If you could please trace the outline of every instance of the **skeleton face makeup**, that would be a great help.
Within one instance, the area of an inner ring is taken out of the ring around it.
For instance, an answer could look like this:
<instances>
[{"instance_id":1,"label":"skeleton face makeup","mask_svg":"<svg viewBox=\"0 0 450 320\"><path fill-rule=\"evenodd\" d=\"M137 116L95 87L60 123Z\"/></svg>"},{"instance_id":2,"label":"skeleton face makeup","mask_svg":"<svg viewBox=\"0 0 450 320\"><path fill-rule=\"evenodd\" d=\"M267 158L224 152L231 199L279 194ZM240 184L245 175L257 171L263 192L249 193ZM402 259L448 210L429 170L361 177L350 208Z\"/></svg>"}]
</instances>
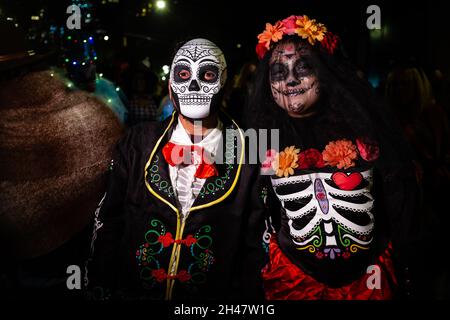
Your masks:
<instances>
[{"instance_id":1,"label":"skeleton face makeup","mask_svg":"<svg viewBox=\"0 0 450 320\"><path fill-rule=\"evenodd\" d=\"M311 63L311 52L309 48L302 44L288 43L281 43L275 47L271 58L269 62L270 70L270 81L272 94L276 103L292 117L301 117L308 116L311 112L311 107L319 100L320 87L318 78L314 69Z\"/></svg>"},{"instance_id":2,"label":"skeleton face makeup","mask_svg":"<svg viewBox=\"0 0 450 320\"><path fill-rule=\"evenodd\" d=\"M191 119L203 119L216 111L220 106L217 95L226 82L226 62L223 53L215 44L208 40L204 39L194 39L183 45L178 51L173 61L170 74L170 85L175 105L179 112L184 116Z\"/></svg>"}]
</instances>

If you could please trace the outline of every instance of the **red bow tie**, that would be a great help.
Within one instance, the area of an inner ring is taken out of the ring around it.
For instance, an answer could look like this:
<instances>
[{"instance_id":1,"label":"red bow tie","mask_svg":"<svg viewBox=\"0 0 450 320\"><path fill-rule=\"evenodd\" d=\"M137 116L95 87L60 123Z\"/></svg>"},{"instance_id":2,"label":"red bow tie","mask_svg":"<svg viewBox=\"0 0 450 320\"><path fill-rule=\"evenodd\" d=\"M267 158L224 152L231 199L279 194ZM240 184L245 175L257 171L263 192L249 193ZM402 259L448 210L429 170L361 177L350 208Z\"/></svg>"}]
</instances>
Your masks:
<instances>
[{"instance_id":1,"label":"red bow tie","mask_svg":"<svg viewBox=\"0 0 450 320\"><path fill-rule=\"evenodd\" d=\"M195 145L178 145L172 142L168 142L163 148L162 151L164 157L167 163L172 166L183 164L189 165L194 164L198 161L198 167L194 175L195 177L205 179L212 176L217 176L218 172L216 167L205 155L204 149L202 147ZM197 154L198 158L197 159L193 153Z\"/></svg>"}]
</instances>

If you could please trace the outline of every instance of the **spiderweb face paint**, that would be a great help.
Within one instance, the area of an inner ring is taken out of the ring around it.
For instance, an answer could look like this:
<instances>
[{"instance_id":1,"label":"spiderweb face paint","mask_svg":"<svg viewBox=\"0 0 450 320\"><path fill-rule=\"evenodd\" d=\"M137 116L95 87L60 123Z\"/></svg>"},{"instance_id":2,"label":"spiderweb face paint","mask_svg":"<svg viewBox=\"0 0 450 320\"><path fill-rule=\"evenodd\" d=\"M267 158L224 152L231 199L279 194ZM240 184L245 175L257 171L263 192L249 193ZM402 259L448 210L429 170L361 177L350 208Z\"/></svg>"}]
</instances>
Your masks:
<instances>
[{"instance_id":1,"label":"spiderweb face paint","mask_svg":"<svg viewBox=\"0 0 450 320\"><path fill-rule=\"evenodd\" d=\"M308 115L311 111L311 107L318 101L320 93L320 86L318 77L311 63L311 53L309 48L302 44L296 44L288 42L286 43L281 43L275 47L269 63L270 81L272 94L276 103L292 117L303 117Z\"/></svg>"}]
</instances>

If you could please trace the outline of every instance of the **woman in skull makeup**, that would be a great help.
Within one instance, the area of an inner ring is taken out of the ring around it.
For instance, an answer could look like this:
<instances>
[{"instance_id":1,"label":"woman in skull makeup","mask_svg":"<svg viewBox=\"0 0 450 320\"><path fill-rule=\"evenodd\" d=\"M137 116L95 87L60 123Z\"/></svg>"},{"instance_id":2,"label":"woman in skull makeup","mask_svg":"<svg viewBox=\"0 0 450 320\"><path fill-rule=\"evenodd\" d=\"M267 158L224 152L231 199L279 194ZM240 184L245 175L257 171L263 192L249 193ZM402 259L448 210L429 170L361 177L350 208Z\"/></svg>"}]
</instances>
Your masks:
<instances>
[{"instance_id":1,"label":"woman in skull makeup","mask_svg":"<svg viewBox=\"0 0 450 320\"><path fill-rule=\"evenodd\" d=\"M416 181L409 150L400 135L388 121L389 116L375 100L367 83L358 76L356 70L348 61L341 47L339 38L328 31L325 26L305 16L291 16L273 25L267 23L265 31L258 36L259 42L256 51L261 60L257 70L255 88L248 107L247 127L280 129L280 150L269 150L262 165L262 174L267 175L265 199L272 224L272 234L268 248L270 261L263 272L266 299L391 299L398 288L397 282L408 283L411 279L405 275L410 268L409 262L413 247L416 259L420 253L413 215L417 197Z\"/></svg>"}]
</instances>

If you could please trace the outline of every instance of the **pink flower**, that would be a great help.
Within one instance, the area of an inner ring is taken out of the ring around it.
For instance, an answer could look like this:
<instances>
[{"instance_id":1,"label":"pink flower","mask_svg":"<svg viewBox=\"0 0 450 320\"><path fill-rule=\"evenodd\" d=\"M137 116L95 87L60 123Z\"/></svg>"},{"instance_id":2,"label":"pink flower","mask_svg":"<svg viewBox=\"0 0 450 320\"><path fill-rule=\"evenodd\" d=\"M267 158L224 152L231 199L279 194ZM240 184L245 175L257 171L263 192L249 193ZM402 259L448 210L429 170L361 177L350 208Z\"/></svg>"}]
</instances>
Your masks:
<instances>
[{"instance_id":1,"label":"pink flower","mask_svg":"<svg viewBox=\"0 0 450 320\"><path fill-rule=\"evenodd\" d=\"M300 17L293 15L291 15L291 16L283 20L282 21L283 24L285 28L284 34L291 35L295 34L295 29L296 31L297 26L296 22Z\"/></svg>"},{"instance_id":2,"label":"pink flower","mask_svg":"<svg viewBox=\"0 0 450 320\"><path fill-rule=\"evenodd\" d=\"M368 162L371 162L377 160L379 156L379 149L378 145L374 142L367 139L360 138L356 140L356 144L360 155L362 159Z\"/></svg>"},{"instance_id":3,"label":"pink flower","mask_svg":"<svg viewBox=\"0 0 450 320\"><path fill-rule=\"evenodd\" d=\"M268 174L273 170L272 165L273 162L278 154L276 150L272 149L268 150L267 150L265 159L262 164L261 167L263 174Z\"/></svg>"}]
</instances>

